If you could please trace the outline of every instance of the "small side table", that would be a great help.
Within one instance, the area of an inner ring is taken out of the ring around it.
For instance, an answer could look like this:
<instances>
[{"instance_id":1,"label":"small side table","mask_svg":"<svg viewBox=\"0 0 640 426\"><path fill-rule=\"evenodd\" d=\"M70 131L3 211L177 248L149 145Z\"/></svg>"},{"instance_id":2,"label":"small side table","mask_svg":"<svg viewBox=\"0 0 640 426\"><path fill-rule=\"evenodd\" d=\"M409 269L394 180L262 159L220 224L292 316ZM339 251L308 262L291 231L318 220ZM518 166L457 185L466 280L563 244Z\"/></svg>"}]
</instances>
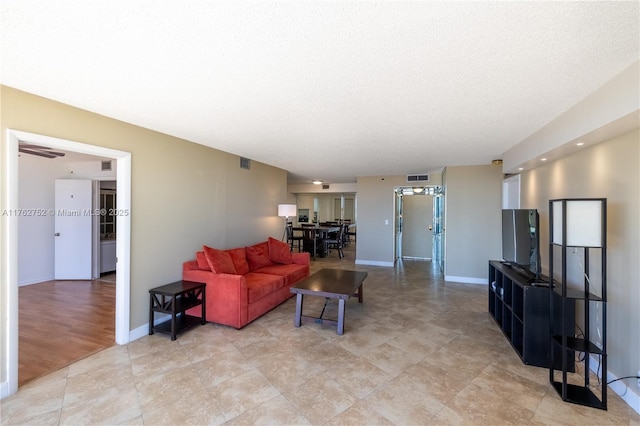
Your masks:
<instances>
[{"instance_id":1,"label":"small side table","mask_svg":"<svg viewBox=\"0 0 640 426\"><path fill-rule=\"evenodd\" d=\"M163 333L171 335L171 341L175 340L178 333L199 323L203 325L206 324L206 302L205 283L201 283L189 281L178 281L173 283L154 288L149 291L150 296L149 319L149 336L157 332ZM154 326L155 312L165 313L171 315L171 319ZM203 306L200 318L191 315L187 315L185 311L199 305Z\"/></svg>"}]
</instances>

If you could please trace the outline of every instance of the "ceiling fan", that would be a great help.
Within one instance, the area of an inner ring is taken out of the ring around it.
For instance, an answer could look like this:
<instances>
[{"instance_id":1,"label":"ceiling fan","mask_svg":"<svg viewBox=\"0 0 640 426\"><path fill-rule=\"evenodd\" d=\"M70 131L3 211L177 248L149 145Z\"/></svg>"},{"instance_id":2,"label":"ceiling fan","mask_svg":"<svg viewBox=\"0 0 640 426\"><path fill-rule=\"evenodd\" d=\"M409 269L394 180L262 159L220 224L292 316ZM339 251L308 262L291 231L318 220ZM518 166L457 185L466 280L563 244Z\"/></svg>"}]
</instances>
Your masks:
<instances>
[{"instance_id":1,"label":"ceiling fan","mask_svg":"<svg viewBox=\"0 0 640 426\"><path fill-rule=\"evenodd\" d=\"M38 145L23 143L19 143L19 152L43 157L48 158L54 158L66 156L64 152L54 151L50 148Z\"/></svg>"}]
</instances>

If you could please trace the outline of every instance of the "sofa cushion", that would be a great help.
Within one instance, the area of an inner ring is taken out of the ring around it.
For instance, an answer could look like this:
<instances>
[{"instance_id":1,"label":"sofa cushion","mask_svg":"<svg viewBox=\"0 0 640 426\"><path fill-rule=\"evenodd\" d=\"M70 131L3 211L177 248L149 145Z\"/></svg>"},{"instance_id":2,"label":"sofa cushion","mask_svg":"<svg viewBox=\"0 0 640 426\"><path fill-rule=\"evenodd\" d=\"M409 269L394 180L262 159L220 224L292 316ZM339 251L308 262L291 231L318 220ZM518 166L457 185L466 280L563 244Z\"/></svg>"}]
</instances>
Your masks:
<instances>
[{"instance_id":1,"label":"sofa cushion","mask_svg":"<svg viewBox=\"0 0 640 426\"><path fill-rule=\"evenodd\" d=\"M261 268L256 272L262 273L282 276L285 280L285 285L292 285L302 279L309 275L307 265L291 264L283 265L285 264L278 264Z\"/></svg>"},{"instance_id":2,"label":"sofa cushion","mask_svg":"<svg viewBox=\"0 0 640 426\"><path fill-rule=\"evenodd\" d=\"M208 263L212 271L216 273L236 274L236 271L230 255L225 251L209 247L205 245L203 248L204 253Z\"/></svg>"},{"instance_id":3,"label":"sofa cushion","mask_svg":"<svg viewBox=\"0 0 640 426\"><path fill-rule=\"evenodd\" d=\"M248 303L253 303L261 298L270 294L284 286L284 278L280 276L254 272L250 272L244 276L248 290Z\"/></svg>"},{"instance_id":4,"label":"sofa cushion","mask_svg":"<svg viewBox=\"0 0 640 426\"><path fill-rule=\"evenodd\" d=\"M196 261L199 269L207 271L211 271L211 269L207 261L204 251L199 251L197 252L196 253Z\"/></svg>"},{"instance_id":5,"label":"sofa cushion","mask_svg":"<svg viewBox=\"0 0 640 426\"><path fill-rule=\"evenodd\" d=\"M245 275L250 271L246 256L246 251L244 247L239 248L231 249L225 251L230 255L235 268L237 274L241 275Z\"/></svg>"},{"instance_id":6,"label":"sofa cushion","mask_svg":"<svg viewBox=\"0 0 640 426\"><path fill-rule=\"evenodd\" d=\"M254 271L262 267L271 265L274 263L269 259L268 250L268 241L262 242L245 248L246 252L246 256L250 271Z\"/></svg>"},{"instance_id":7,"label":"sofa cushion","mask_svg":"<svg viewBox=\"0 0 640 426\"><path fill-rule=\"evenodd\" d=\"M269 236L267 243L268 242L269 259L275 263L284 264L292 264L292 256L290 246L285 242L277 240Z\"/></svg>"}]
</instances>

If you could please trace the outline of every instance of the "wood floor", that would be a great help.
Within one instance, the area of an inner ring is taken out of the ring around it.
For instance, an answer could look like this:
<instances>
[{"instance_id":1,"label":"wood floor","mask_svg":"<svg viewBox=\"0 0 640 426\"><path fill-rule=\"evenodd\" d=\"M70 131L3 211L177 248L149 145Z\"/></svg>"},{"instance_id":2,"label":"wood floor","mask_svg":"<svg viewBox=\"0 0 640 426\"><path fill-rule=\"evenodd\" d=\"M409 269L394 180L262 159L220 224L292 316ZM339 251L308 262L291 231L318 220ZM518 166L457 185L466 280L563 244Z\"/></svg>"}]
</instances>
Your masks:
<instances>
[{"instance_id":1,"label":"wood floor","mask_svg":"<svg viewBox=\"0 0 640 426\"><path fill-rule=\"evenodd\" d=\"M91 281L51 281L19 287L19 342L18 365L18 386L22 385L29 381L64 367L72 363L115 344L115 274Z\"/></svg>"}]
</instances>

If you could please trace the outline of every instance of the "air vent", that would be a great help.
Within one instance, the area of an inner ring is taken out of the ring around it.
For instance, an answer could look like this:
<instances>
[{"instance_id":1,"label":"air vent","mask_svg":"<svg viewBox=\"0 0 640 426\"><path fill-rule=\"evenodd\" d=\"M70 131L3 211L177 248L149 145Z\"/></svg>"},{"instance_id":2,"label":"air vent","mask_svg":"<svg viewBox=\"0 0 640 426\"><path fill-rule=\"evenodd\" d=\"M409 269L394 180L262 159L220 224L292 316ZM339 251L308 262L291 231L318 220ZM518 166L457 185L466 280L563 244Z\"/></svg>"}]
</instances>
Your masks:
<instances>
[{"instance_id":1,"label":"air vent","mask_svg":"<svg viewBox=\"0 0 640 426\"><path fill-rule=\"evenodd\" d=\"M322 187L323 190L328 190L330 187L330 185L328 184L323 184Z\"/></svg>"},{"instance_id":2,"label":"air vent","mask_svg":"<svg viewBox=\"0 0 640 426\"><path fill-rule=\"evenodd\" d=\"M430 181L429 174L410 174L412 175L407 175L407 182L426 182Z\"/></svg>"},{"instance_id":3,"label":"air vent","mask_svg":"<svg viewBox=\"0 0 640 426\"><path fill-rule=\"evenodd\" d=\"M240 157L240 168L246 169L250 169L250 159L242 157Z\"/></svg>"},{"instance_id":4,"label":"air vent","mask_svg":"<svg viewBox=\"0 0 640 426\"><path fill-rule=\"evenodd\" d=\"M112 169L112 164L111 160L106 160L108 161L101 161L101 171L111 171Z\"/></svg>"}]
</instances>

